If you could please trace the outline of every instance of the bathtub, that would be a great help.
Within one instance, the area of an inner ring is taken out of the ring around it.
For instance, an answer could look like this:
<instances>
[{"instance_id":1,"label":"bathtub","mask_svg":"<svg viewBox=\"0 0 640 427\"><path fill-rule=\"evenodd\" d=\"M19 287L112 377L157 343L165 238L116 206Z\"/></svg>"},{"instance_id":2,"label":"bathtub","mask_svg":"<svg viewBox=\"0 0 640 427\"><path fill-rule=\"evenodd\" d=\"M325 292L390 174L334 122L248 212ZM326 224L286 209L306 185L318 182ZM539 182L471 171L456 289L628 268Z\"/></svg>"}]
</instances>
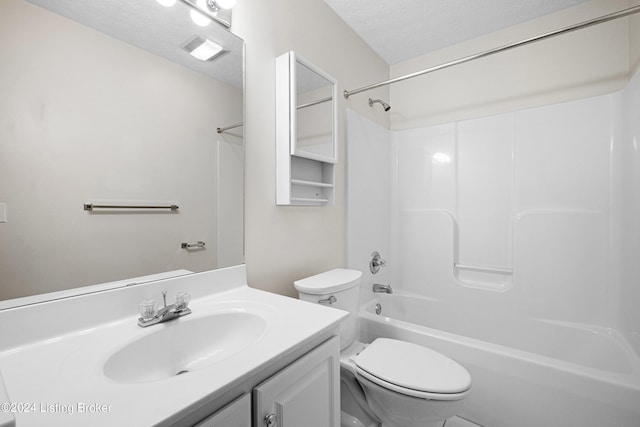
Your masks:
<instances>
[{"instance_id":1,"label":"bathtub","mask_svg":"<svg viewBox=\"0 0 640 427\"><path fill-rule=\"evenodd\" d=\"M542 319L524 319L499 313L484 316L477 310L469 310L462 313L442 302L414 295L398 293L380 295L377 299L362 306L359 313L361 340L367 343L378 337L389 337L413 342L436 350L452 358L467 368L472 375L472 390L459 417L486 427L604 427L640 427L640 358L622 337L610 329ZM377 303L381 308L380 314L376 314Z\"/></svg>"}]
</instances>

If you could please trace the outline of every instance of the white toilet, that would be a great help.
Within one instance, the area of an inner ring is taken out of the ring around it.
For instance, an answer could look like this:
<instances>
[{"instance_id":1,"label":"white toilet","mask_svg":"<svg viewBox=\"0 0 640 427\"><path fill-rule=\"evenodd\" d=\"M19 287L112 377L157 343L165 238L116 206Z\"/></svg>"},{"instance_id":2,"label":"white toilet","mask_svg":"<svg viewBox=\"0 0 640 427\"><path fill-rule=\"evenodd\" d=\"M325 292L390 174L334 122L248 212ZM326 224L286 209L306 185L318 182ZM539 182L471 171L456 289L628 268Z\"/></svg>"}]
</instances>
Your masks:
<instances>
[{"instance_id":1,"label":"white toilet","mask_svg":"<svg viewBox=\"0 0 640 427\"><path fill-rule=\"evenodd\" d=\"M358 323L359 293L362 273L356 270L336 269L294 282L300 299L349 311L349 316L340 324L341 354L341 374L342 394L347 390L354 395L350 399L355 400L367 415L381 422L384 427L442 427L447 419L457 414L471 387L471 377L466 369L448 357L420 345L394 339L378 338L368 345L357 341ZM342 426L359 427L367 425L352 414L345 414L343 409Z\"/></svg>"}]
</instances>

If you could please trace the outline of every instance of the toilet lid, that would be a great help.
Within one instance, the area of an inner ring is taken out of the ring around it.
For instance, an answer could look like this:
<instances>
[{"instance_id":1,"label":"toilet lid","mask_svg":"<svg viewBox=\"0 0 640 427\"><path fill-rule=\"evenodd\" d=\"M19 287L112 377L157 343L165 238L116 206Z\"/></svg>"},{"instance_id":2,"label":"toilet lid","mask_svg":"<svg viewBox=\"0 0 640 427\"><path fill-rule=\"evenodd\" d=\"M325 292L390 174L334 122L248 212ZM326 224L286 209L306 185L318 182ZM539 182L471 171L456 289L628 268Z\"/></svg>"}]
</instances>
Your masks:
<instances>
[{"instance_id":1,"label":"toilet lid","mask_svg":"<svg viewBox=\"0 0 640 427\"><path fill-rule=\"evenodd\" d=\"M390 388L398 392L418 397L433 398L433 394L442 395L450 395L463 393L470 389L471 383L471 377L467 370L456 362L442 354L419 345L403 341L384 338L378 338L361 352L353 358L357 371L368 379L383 387ZM446 396L442 396L443 400L447 400Z\"/></svg>"},{"instance_id":2,"label":"toilet lid","mask_svg":"<svg viewBox=\"0 0 640 427\"><path fill-rule=\"evenodd\" d=\"M360 283L362 272L355 270L338 268L332 270L299 280L294 281L294 286L298 292L317 295L322 295L341 291L352 288Z\"/></svg>"}]
</instances>

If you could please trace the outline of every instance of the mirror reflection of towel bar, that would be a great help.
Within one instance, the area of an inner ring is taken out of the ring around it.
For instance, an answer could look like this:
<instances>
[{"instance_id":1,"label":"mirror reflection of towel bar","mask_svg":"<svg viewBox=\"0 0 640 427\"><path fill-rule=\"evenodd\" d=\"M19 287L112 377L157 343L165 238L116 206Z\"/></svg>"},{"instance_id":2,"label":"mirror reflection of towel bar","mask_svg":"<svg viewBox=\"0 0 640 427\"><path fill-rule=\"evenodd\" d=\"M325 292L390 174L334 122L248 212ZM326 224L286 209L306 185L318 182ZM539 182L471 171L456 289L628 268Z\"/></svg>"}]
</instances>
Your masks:
<instances>
[{"instance_id":1,"label":"mirror reflection of towel bar","mask_svg":"<svg viewBox=\"0 0 640 427\"><path fill-rule=\"evenodd\" d=\"M169 209L175 211L179 209L179 206L174 204L170 205L160 206L155 206L151 205L147 206L139 205L104 205L89 203L84 203L84 211L91 211L95 209Z\"/></svg>"},{"instance_id":2,"label":"mirror reflection of towel bar","mask_svg":"<svg viewBox=\"0 0 640 427\"><path fill-rule=\"evenodd\" d=\"M204 248L206 244L202 241L198 241L198 242L193 244L187 243L185 242L181 243L181 248L184 249L196 249Z\"/></svg>"},{"instance_id":3,"label":"mirror reflection of towel bar","mask_svg":"<svg viewBox=\"0 0 640 427\"><path fill-rule=\"evenodd\" d=\"M228 130L235 129L233 128L241 127L243 126L243 122L241 122L229 126L223 127L218 127L216 130L218 134L220 134Z\"/></svg>"}]
</instances>

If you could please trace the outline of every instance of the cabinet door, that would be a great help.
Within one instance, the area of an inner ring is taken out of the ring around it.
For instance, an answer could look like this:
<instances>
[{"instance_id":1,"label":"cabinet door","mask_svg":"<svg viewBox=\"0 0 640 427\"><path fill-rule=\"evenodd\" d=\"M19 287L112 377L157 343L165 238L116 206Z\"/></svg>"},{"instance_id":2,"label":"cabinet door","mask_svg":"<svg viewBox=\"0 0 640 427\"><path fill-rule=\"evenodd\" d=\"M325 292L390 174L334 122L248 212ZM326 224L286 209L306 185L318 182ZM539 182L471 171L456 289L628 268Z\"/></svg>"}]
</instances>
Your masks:
<instances>
[{"instance_id":1,"label":"cabinet door","mask_svg":"<svg viewBox=\"0 0 640 427\"><path fill-rule=\"evenodd\" d=\"M246 394L219 410L209 417L199 423L195 427L251 427L251 402L249 394Z\"/></svg>"},{"instance_id":2,"label":"cabinet door","mask_svg":"<svg viewBox=\"0 0 640 427\"><path fill-rule=\"evenodd\" d=\"M254 427L339 427L340 412L339 399L339 337L333 337L287 367L255 388L253 392L254 398Z\"/></svg>"}]
</instances>

